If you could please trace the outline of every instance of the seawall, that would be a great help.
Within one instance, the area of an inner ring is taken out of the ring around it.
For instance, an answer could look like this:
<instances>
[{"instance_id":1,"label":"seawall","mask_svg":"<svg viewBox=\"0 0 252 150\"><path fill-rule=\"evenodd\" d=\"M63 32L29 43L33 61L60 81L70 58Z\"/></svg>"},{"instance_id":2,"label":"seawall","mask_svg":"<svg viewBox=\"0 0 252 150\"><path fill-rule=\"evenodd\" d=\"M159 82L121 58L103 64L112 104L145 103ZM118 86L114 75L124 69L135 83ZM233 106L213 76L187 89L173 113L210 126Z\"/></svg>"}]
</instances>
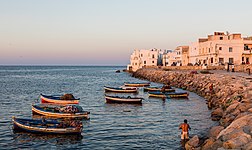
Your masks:
<instances>
[{"instance_id":1,"label":"seawall","mask_svg":"<svg viewBox=\"0 0 252 150\"><path fill-rule=\"evenodd\" d=\"M220 125L212 127L209 131L208 138L203 144L199 144L198 135L189 140L186 144L186 149L199 149L206 150L222 148L229 149L252 149L252 83L250 78L225 74L220 74L216 73L212 74L195 74L195 72L187 71L166 71L162 69L146 69L140 69L133 73L133 77L139 78L151 81L165 84L168 83L172 86L185 89L186 90L194 92L203 97L206 98L206 103L209 109L213 109L211 114L212 120L218 121Z\"/></svg>"}]
</instances>

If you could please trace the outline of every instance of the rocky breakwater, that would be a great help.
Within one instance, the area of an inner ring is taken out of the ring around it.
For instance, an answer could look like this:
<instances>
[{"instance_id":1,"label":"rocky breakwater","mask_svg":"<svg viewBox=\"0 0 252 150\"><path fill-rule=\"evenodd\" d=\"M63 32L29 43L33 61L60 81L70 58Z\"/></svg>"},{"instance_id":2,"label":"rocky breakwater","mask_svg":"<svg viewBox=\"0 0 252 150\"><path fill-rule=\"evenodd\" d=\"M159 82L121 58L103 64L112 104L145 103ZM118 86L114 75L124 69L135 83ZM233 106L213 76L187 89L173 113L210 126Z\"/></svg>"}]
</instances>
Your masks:
<instances>
[{"instance_id":1,"label":"rocky breakwater","mask_svg":"<svg viewBox=\"0 0 252 150\"><path fill-rule=\"evenodd\" d=\"M186 149L200 149L204 150L227 149L252 149L252 82L244 77L219 74L195 74L195 72L187 71L165 71L161 69L138 69L133 75L134 77L148 80L153 82L164 83L168 83L172 86L185 89L186 90L194 92L201 96L205 98L208 106L212 111L211 116L213 121L218 121L220 125L215 126L210 129L208 138L200 145L199 142L198 136L191 138L186 144Z\"/></svg>"}]
</instances>

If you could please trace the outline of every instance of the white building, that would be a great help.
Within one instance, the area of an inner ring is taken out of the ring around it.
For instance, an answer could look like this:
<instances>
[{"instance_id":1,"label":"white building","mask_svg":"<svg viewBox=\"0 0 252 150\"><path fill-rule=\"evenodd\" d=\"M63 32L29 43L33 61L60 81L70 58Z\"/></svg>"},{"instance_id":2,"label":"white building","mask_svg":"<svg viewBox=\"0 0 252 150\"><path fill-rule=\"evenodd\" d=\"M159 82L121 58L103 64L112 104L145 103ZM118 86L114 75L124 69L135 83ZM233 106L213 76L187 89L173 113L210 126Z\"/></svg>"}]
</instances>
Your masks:
<instances>
[{"instance_id":1,"label":"white building","mask_svg":"<svg viewBox=\"0 0 252 150\"><path fill-rule=\"evenodd\" d=\"M228 63L239 64L241 64L243 60L244 62L245 60L244 55L243 59L242 57L243 53L245 56L245 49L244 48L247 43L248 47L252 45L249 44L252 40L247 40L245 44L244 42L245 42L243 38L242 39L241 34L232 34L221 32L214 32L214 35L208 35L208 38L201 38L196 42L192 43L189 47L189 62L193 64L197 63L202 65L202 64L211 66ZM250 57L246 57L246 59L249 58Z\"/></svg>"},{"instance_id":2,"label":"white building","mask_svg":"<svg viewBox=\"0 0 252 150\"><path fill-rule=\"evenodd\" d=\"M168 51L167 52L163 54L163 66L171 66L176 64L177 60L176 61L177 52L170 50Z\"/></svg>"},{"instance_id":3,"label":"white building","mask_svg":"<svg viewBox=\"0 0 252 150\"><path fill-rule=\"evenodd\" d=\"M143 50L145 49L139 50L135 49L133 53L131 54L130 59L130 63L127 67L127 70L131 71L135 71L143 67L154 66L162 65L162 58L161 60L163 52L161 49L157 49Z\"/></svg>"}]
</instances>

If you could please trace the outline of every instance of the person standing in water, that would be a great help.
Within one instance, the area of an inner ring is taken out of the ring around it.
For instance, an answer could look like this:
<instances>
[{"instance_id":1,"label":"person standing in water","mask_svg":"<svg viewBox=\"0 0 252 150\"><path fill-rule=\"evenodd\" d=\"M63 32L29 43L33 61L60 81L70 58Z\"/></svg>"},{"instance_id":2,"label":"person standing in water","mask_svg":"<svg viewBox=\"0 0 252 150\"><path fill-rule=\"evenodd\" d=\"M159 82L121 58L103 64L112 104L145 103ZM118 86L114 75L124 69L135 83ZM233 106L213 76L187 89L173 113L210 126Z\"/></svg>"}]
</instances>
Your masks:
<instances>
[{"instance_id":1,"label":"person standing in water","mask_svg":"<svg viewBox=\"0 0 252 150\"><path fill-rule=\"evenodd\" d=\"M186 120L185 118L184 123L180 124L179 129L182 129L181 136L181 140L188 140L189 138L189 130L191 130L190 126L187 122L187 118Z\"/></svg>"}]
</instances>

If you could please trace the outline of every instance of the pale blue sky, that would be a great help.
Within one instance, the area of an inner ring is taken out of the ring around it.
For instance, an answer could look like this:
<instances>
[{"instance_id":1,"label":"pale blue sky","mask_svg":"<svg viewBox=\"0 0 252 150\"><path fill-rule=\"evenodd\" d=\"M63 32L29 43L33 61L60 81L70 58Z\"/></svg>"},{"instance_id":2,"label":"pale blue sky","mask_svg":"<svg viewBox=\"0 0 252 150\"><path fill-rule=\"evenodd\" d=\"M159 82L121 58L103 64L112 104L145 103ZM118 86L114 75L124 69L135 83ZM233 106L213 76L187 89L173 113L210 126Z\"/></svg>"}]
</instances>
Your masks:
<instances>
[{"instance_id":1,"label":"pale blue sky","mask_svg":"<svg viewBox=\"0 0 252 150\"><path fill-rule=\"evenodd\" d=\"M127 65L131 54L135 48L140 49L160 48L163 49L173 49L177 46L182 45L187 45L191 42L195 41L200 37L205 37L215 31L228 31L231 33L242 33L243 36L252 36L252 1L248 0L0 0L0 65L11 64L25 64L76 65Z\"/></svg>"}]
</instances>

